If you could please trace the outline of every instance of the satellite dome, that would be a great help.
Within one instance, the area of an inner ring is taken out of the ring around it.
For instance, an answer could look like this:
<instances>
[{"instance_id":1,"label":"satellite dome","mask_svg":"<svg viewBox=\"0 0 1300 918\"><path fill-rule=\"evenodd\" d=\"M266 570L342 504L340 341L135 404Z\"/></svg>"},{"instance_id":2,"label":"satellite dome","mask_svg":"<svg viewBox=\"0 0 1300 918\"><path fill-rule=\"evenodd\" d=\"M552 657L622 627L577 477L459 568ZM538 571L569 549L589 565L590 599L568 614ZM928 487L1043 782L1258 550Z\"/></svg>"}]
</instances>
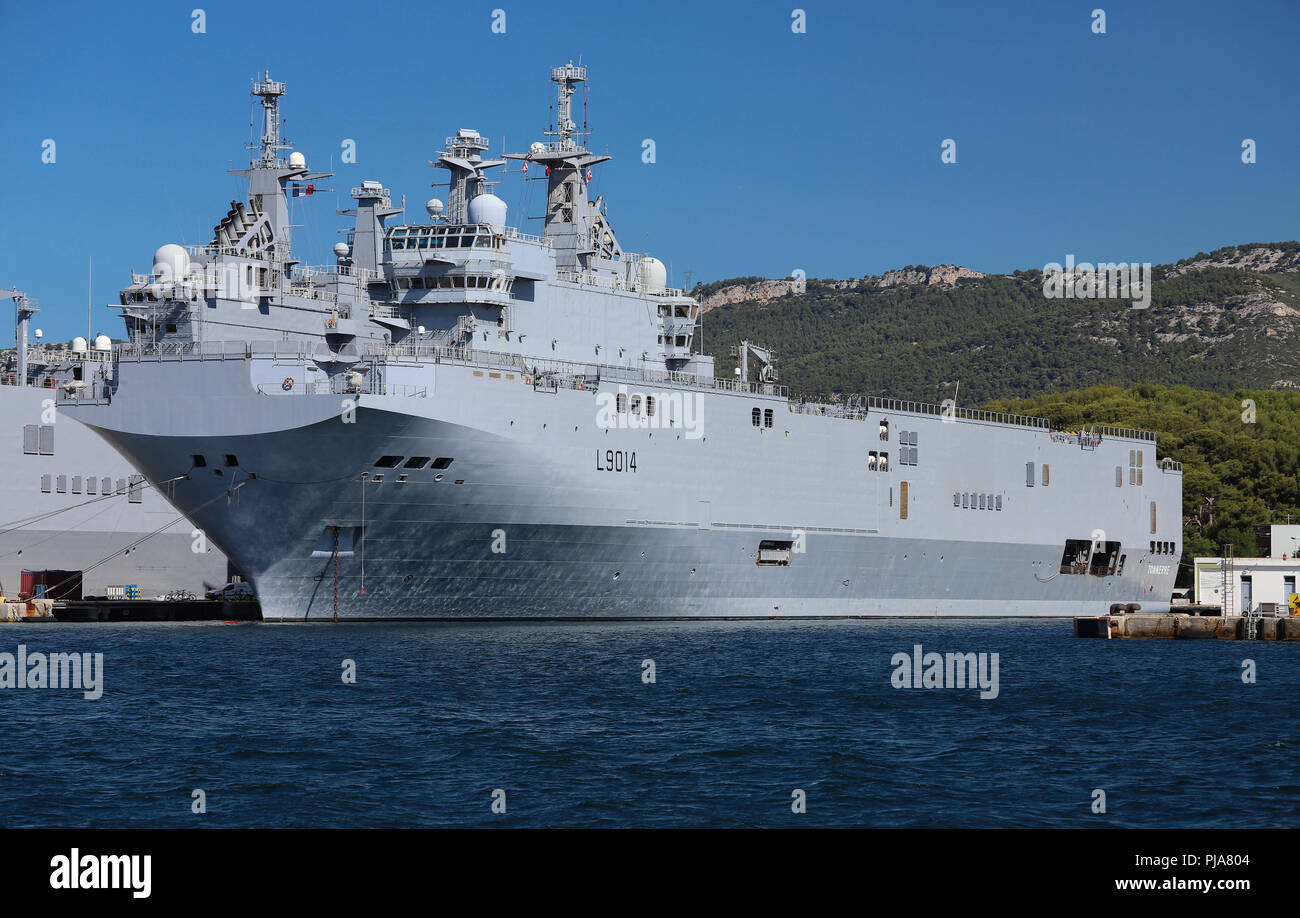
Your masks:
<instances>
[{"instance_id":1,"label":"satellite dome","mask_svg":"<svg viewBox=\"0 0 1300 918\"><path fill-rule=\"evenodd\" d=\"M530 148L530 152L534 154L539 154L545 152L545 144L541 142L534 142Z\"/></svg>"},{"instance_id":2,"label":"satellite dome","mask_svg":"<svg viewBox=\"0 0 1300 918\"><path fill-rule=\"evenodd\" d=\"M341 259L346 257L349 255L350 249L347 243L343 242L338 242L333 248L334 255Z\"/></svg>"},{"instance_id":3,"label":"satellite dome","mask_svg":"<svg viewBox=\"0 0 1300 918\"><path fill-rule=\"evenodd\" d=\"M495 232L502 232L505 226L507 207L505 202L490 192L478 195L469 202L468 209L468 222L478 224L489 224Z\"/></svg>"},{"instance_id":4,"label":"satellite dome","mask_svg":"<svg viewBox=\"0 0 1300 918\"><path fill-rule=\"evenodd\" d=\"M35 338L39 340L39 339L43 338L43 329L37 328L34 333L35 334Z\"/></svg>"},{"instance_id":5,"label":"satellite dome","mask_svg":"<svg viewBox=\"0 0 1300 918\"><path fill-rule=\"evenodd\" d=\"M154 274L172 280L183 280L189 272L189 261L187 253L181 246L174 244L166 244L155 251L153 258Z\"/></svg>"},{"instance_id":6,"label":"satellite dome","mask_svg":"<svg viewBox=\"0 0 1300 918\"><path fill-rule=\"evenodd\" d=\"M444 209L444 205L442 201L436 198L431 198L426 204L426 210L431 217L436 217L442 214Z\"/></svg>"},{"instance_id":7,"label":"satellite dome","mask_svg":"<svg viewBox=\"0 0 1300 918\"><path fill-rule=\"evenodd\" d=\"M295 151L290 154L288 160L290 168L297 169L305 169L306 165L305 156L300 152Z\"/></svg>"},{"instance_id":8,"label":"satellite dome","mask_svg":"<svg viewBox=\"0 0 1300 918\"><path fill-rule=\"evenodd\" d=\"M653 294L661 294L665 291L667 282L667 272L663 263L656 258L649 256L645 256L641 263L639 275L642 292Z\"/></svg>"},{"instance_id":9,"label":"satellite dome","mask_svg":"<svg viewBox=\"0 0 1300 918\"><path fill-rule=\"evenodd\" d=\"M75 353L86 353L87 349L87 342L85 338L80 336L78 336L73 339L71 346L71 350Z\"/></svg>"},{"instance_id":10,"label":"satellite dome","mask_svg":"<svg viewBox=\"0 0 1300 918\"><path fill-rule=\"evenodd\" d=\"M111 351L112 347L111 339L107 335L99 334L94 341L94 348L98 351Z\"/></svg>"}]
</instances>

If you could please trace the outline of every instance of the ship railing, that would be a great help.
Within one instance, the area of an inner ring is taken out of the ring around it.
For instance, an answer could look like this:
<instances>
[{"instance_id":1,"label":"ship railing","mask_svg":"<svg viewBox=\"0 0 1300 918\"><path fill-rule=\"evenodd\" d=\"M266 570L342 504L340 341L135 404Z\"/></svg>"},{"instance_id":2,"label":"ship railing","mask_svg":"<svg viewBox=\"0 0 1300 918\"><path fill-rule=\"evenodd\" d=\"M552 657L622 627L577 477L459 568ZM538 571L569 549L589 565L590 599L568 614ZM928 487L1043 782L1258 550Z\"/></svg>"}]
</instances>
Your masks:
<instances>
[{"instance_id":1,"label":"ship railing","mask_svg":"<svg viewBox=\"0 0 1300 918\"><path fill-rule=\"evenodd\" d=\"M376 303L372 302L370 305L370 315L373 317L395 319L405 318L404 311L401 307L396 305Z\"/></svg>"},{"instance_id":2,"label":"ship railing","mask_svg":"<svg viewBox=\"0 0 1300 918\"><path fill-rule=\"evenodd\" d=\"M280 384L262 383L256 386L256 391L262 395L371 395L428 398L428 387L397 383L388 383L381 380L373 373L364 375L360 382L350 382L342 375L333 377L327 381L311 382L286 390Z\"/></svg>"},{"instance_id":3,"label":"ship railing","mask_svg":"<svg viewBox=\"0 0 1300 918\"><path fill-rule=\"evenodd\" d=\"M457 363L518 371L526 375L561 377L584 381L584 387L602 379L618 382L653 383L699 389L711 389L776 397L788 397L788 390L784 385L760 382L744 383L726 378L701 378L685 372L547 359L452 345L404 342L392 345L368 345L362 353L369 356Z\"/></svg>"},{"instance_id":4,"label":"ship railing","mask_svg":"<svg viewBox=\"0 0 1300 918\"><path fill-rule=\"evenodd\" d=\"M56 403L81 403L92 402L97 403L106 402L111 399L112 387L110 382L98 377L88 382L66 380L62 381L53 381L55 385L47 387L57 392Z\"/></svg>"},{"instance_id":5,"label":"ship railing","mask_svg":"<svg viewBox=\"0 0 1300 918\"><path fill-rule=\"evenodd\" d=\"M233 245L213 245L187 245L183 246L188 255L194 256L199 255L240 255L239 248Z\"/></svg>"},{"instance_id":6,"label":"ship railing","mask_svg":"<svg viewBox=\"0 0 1300 918\"><path fill-rule=\"evenodd\" d=\"M505 227L504 234L506 238L526 242L532 243L548 247L552 247L552 242L550 238L545 236L525 233L514 227Z\"/></svg>"},{"instance_id":7,"label":"ship railing","mask_svg":"<svg viewBox=\"0 0 1300 918\"><path fill-rule=\"evenodd\" d=\"M326 290L313 284L295 281L290 283L287 292L290 295L298 297L337 305L341 300L336 292Z\"/></svg>"},{"instance_id":8,"label":"ship railing","mask_svg":"<svg viewBox=\"0 0 1300 918\"><path fill-rule=\"evenodd\" d=\"M788 410L792 413L842 418L854 420L866 420L869 410L866 406L841 403L822 403L803 400L789 400L787 404Z\"/></svg>"},{"instance_id":9,"label":"ship railing","mask_svg":"<svg viewBox=\"0 0 1300 918\"><path fill-rule=\"evenodd\" d=\"M871 396L868 403L870 408L880 411L917 414L1033 428L1038 429L1050 430L1050 421L1044 418L977 409L970 409L922 402L902 400L878 396Z\"/></svg>"},{"instance_id":10,"label":"ship railing","mask_svg":"<svg viewBox=\"0 0 1300 918\"><path fill-rule=\"evenodd\" d=\"M682 289L667 287L655 293L644 291L638 280L628 281L621 275L607 275L589 270L556 269L556 280L564 282L613 290L627 290L660 297L682 297L686 295Z\"/></svg>"},{"instance_id":11,"label":"ship railing","mask_svg":"<svg viewBox=\"0 0 1300 918\"><path fill-rule=\"evenodd\" d=\"M298 266L292 269L289 275L293 281L319 279L327 281L340 277L353 278L362 283L367 283L377 276L375 271L350 265L316 265L312 266Z\"/></svg>"},{"instance_id":12,"label":"ship railing","mask_svg":"<svg viewBox=\"0 0 1300 918\"><path fill-rule=\"evenodd\" d=\"M314 347L319 346L318 342L300 342L290 343L270 341L160 341L122 344L115 349L115 355L120 359L140 361L148 359L240 359L253 356L264 356L293 359L308 359L312 357Z\"/></svg>"},{"instance_id":13,"label":"ship railing","mask_svg":"<svg viewBox=\"0 0 1300 918\"><path fill-rule=\"evenodd\" d=\"M1183 464L1170 458L1166 458L1158 461L1158 467L1161 471L1168 472L1175 472L1182 475L1183 469Z\"/></svg>"},{"instance_id":14,"label":"ship railing","mask_svg":"<svg viewBox=\"0 0 1300 918\"><path fill-rule=\"evenodd\" d=\"M36 375L29 375L29 379L26 385L27 388L52 390L58 389L67 379L47 374L38 374ZM15 369L7 369L0 373L0 386L22 387Z\"/></svg>"},{"instance_id":15,"label":"ship railing","mask_svg":"<svg viewBox=\"0 0 1300 918\"><path fill-rule=\"evenodd\" d=\"M390 189L383 187L378 188L361 186L355 186L350 191L350 195L353 199L370 198L378 198L383 206L387 207L391 205L391 194Z\"/></svg>"},{"instance_id":16,"label":"ship railing","mask_svg":"<svg viewBox=\"0 0 1300 918\"><path fill-rule=\"evenodd\" d=\"M95 363L106 363L110 360L109 352L89 348L84 351L75 351L69 348L61 346L39 346L27 345L27 361L29 365L72 364Z\"/></svg>"},{"instance_id":17,"label":"ship railing","mask_svg":"<svg viewBox=\"0 0 1300 918\"><path fill-rule=\"evenodd\" d=\"M622 279L619 275L603 275L590 270L556 269L556 280L560 281L613 290L619 290L627 288Z\"/></svg>"},{"instance_id":18,"label":"ship railing","mask_svg":"<svg viewBox=\"0 0 1300 918\"><path fill-rule=\"evenodd\" d=\"M272 266L282 266L290 260L292 254L287 250L283 250L278 246L271 246L264 249L251 250L234 245L209 244L205 245L185 245L181 247L191 256L231 256L258 262L264 262Z\"/></svg>"},{"instance_id":19,"label":"ship railing","mask_svg":"<svg viewBox=\"0 0 1300 918\"><path fill-rule=\"evenodd\" d=\"M1089 428L1090 432L1106 437L1154 442L1156 438L1155 433L1143 430L1105 425L1096 425Z\"/></svg>"}]
</instances>

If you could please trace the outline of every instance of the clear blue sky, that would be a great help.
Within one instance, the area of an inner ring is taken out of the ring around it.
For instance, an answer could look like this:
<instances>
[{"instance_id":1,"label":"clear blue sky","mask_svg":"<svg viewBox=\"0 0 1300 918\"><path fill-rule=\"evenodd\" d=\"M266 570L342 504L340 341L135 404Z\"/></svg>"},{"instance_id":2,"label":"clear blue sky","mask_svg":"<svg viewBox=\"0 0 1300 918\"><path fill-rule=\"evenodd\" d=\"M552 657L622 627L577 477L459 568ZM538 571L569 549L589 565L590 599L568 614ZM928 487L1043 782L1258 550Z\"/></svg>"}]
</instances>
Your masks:
<instances>
[{"instance_id":1,"label":"clear blue sky","mask_svg":"<svg viewBox=\"0 0 1300 918\"><path fill-rule=\"evenodd\" d=\"M455 129L470 126L517 151L539 137L550 118L549 66L579 57L588 67L591 146L614 156L595 179L625 249L653 253L669 264L675 282L753 275L861 276L911 264L957 263L998 273L1064 259L1168 262L1225 244L1299 238L1300 204L1300 2L1221 2L825 2L821 0L610 4L314 2L73 4L0 1L5 53L0 59L0 167L6 180L0 223L0 287L15 286L42 300L39 321L52 341L85 331L88 256L94 256L94 331L123 334L116 311L103 308L164 242L203 243L241 187L224 171L247 163L250 77L265 68L288 84L286 133L315 169L334 165L340 207L360 179L382 179L420 221L435 173L425 165ZM335 194L295 201L298 252L310 263L324 263L346 218L334 216ZM511 208L510 222L536 230L539 207L521 208L521 183L512 175L499 191ZM343 139L356 140L358 163L338 164ZM807 34L790 30L795 2L806 10ZM192 34L190 10L206 9L206 34ZM1242 139L1257 141L1258 163L1241 163ZM941 142L957 141L957 164L940 163ZM1093 6L1106 10L1106 35L1091 32ZM493 8L506 10L506 34L491 33ZM655 165L640 161L644 137L658 145ZM55 164L40 162L45 138L57 142Z\"/></svg>"}]
</instances>

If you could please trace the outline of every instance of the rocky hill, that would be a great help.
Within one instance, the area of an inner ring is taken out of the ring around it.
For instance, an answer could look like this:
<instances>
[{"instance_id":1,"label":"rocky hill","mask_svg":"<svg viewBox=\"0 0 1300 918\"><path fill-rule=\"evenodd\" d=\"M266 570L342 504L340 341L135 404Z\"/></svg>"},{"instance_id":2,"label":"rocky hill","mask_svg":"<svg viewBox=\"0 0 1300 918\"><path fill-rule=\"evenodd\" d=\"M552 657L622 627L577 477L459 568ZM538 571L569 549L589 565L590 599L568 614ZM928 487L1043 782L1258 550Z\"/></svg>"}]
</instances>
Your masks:
<instances>
[{"instance_id":1,"label":"rocky hill","mask_svg":"<svg viewBox=\"0 0 1300 918\"><path fill-rule=\"evenodd\" d=\"M962 403L1083 388L1096 385L1181 384L1224 394L1243 388L1300 389L1300 242L1235 245L1154 268L1150 308L1135 309L1130 299L1048 298L1041 269L989 276L960 266L911 266L882 275L843 280L742 278L697 286L692 292L704 306L704 340L722 376L731 373L730 347L744 337L776 350L781 379L799 392L822 394L879 393L927 401L943 400L960 380Z\"/></svg>"}]
</instances>

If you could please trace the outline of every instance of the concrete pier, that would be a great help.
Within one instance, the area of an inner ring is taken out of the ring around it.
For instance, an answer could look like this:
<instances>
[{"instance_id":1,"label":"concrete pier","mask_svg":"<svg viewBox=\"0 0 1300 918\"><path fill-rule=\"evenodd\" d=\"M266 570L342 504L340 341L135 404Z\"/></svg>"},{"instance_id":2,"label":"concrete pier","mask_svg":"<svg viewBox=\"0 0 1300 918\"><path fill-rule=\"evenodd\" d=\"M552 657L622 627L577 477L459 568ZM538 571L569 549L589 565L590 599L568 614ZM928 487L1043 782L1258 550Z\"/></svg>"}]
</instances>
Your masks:
<instances>
[{"instance_id":1,"label":"concrete pier","mask_svg":"<svg viewBox=\"0 0 1300 918\"><path fill-rule=\"evenodd\" d=\"M1253 617L1254 635L1250 634L1252 622L1243 616L1208 616L1179 613L1130 613L1075 618L1075 636L1097 638L1144 638L1300 641L1300 616L1282 617Z\"/></svg>"}]
</instances>

